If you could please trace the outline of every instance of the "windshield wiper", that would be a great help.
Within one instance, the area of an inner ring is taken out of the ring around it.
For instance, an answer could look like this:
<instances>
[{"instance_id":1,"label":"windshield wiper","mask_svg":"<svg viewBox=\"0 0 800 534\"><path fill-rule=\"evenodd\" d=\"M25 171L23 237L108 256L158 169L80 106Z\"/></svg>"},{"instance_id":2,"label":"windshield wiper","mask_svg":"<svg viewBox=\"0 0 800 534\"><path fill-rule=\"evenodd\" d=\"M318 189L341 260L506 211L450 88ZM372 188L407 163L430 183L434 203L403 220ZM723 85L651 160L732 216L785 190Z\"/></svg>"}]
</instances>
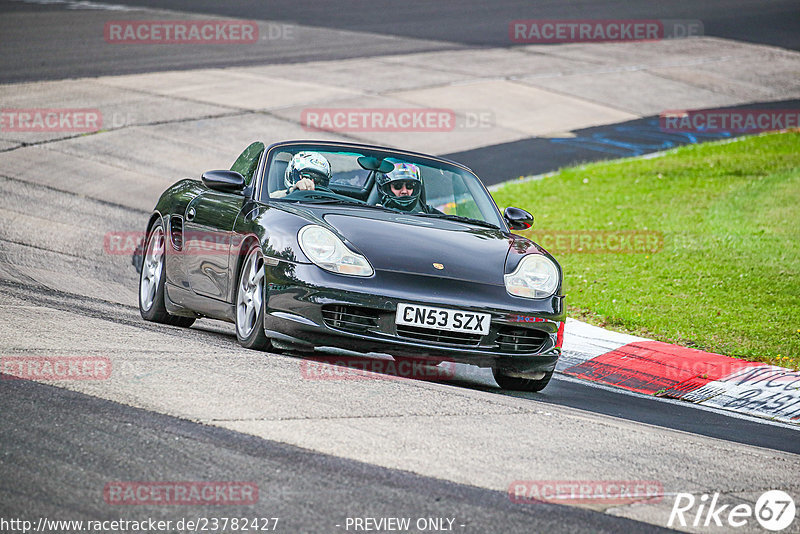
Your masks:
<instances>
[{"instance_id":1,"label":"windshield wiper","mask_svg":"<svg viewBox=\"0 0 800 534\"><path fill-rule=\"evenodd\" d=\"M472 224L499 230L500 227L492 223L485 221L462 216L449 214L437 213L407 213L412 215L445 219L450 220Z\"/></svg>"}]
</instances>

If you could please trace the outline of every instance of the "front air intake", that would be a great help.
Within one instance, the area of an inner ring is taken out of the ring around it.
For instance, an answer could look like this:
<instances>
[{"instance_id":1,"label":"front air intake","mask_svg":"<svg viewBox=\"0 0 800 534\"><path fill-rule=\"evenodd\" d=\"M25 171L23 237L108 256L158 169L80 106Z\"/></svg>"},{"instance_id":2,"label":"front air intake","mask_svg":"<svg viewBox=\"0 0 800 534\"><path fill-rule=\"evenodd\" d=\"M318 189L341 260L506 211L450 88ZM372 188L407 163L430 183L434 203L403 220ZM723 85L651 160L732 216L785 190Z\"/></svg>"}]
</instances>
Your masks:
<instances>
[{"instance_id":1,"label":"front air intake","mask_svg":"<svg viewBox=\"0 0 800 534\"><path fill-rule=\"evenodd\" d=\"M430 329L426 328L397 324L396 328L398 336L424 342L442 343L446 344L464 346L475 346L479 344L483 336L480 334L464 333Z\"/></svg>"},{"instance_id":2,"label":"front air intake","mask_svg":"<svg viewBox=\"0 0 800 534\"><path fill-rule=\"evenodd\" d=\"M539 352L549 337L548 333L544 331L536 329L517 327L510 327L506 326L501 328L498 332L496 342L500 349L505 352L515 352L532 353Z\"/></svg>"},{"instance_id":3,"label":"front air intake","mask_svg":"<svg viewBox=\"0 0 800 534\"><path fill-rule=\"evenodd\" d=\"M328 327L355 333L362 333L367 331L372 328L376 328L378 323L378 310L348 305L324 305L322 309L323 320Z\"/></svg>"}]
</instances>

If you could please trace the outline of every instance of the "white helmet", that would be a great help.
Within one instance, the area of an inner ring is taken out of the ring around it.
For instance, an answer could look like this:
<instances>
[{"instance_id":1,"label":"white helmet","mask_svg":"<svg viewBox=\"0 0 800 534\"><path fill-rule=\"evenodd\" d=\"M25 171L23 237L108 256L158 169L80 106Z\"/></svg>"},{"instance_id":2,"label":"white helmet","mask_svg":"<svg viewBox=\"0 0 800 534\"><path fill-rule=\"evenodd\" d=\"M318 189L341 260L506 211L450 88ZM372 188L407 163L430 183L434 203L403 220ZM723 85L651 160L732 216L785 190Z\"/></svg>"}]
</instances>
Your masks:
<instances>
[{"instance_id":1,"label":"white helmet","mask_svg":"<svg viewBox=\"0 0 800 534\"><path fill-rule=\"evenodd\" d=\"M297 153L293 156L287 166L285 173L285 184L287 188L290 188L303 178L308 178L313 180L316 187L327 187L332 176L330 165L327 159L318 152L305 151Z\"/></svg>"}]
</instances>

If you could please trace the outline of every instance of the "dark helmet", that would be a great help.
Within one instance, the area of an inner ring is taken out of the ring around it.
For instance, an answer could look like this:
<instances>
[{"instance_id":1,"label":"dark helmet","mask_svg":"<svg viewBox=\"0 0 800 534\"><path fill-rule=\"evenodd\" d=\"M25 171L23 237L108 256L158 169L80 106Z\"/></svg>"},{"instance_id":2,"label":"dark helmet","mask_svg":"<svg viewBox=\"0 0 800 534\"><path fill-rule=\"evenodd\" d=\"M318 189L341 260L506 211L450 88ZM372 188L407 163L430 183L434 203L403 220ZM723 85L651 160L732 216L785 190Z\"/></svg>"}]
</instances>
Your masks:
<instances>
[{"instance_id":1,"label":"dark helmet","mask_svg":"<svg viewBox=\"0 0 800 534\"><path fill-rule=\"evenodd\" d=\"M327 159L318 152L304 151L296 154L292 157L286 168L285 175L285 184L287 188L290 188L303 178L309 178L313 180L316 187L328 187L332 175L330 165Z\"/></svg>"},{"instance_id":2,"label":"dark helmet","mask_svg":"<svg viewBox=\"0 0 800 534\"><path fill-rule=\"evenodd\" d=\"M387 174L378 173L376 177L377 183L382 205L386 207L394 208L406 211L411 210L417 202L420 196L422 187L421 174L419 169L416 165L407 163L395 163L395 168ZM391 185L405 182L407 188L411 188L411 194L406 196L399 196L392 191Z\"/></svg>"}]
</instances>

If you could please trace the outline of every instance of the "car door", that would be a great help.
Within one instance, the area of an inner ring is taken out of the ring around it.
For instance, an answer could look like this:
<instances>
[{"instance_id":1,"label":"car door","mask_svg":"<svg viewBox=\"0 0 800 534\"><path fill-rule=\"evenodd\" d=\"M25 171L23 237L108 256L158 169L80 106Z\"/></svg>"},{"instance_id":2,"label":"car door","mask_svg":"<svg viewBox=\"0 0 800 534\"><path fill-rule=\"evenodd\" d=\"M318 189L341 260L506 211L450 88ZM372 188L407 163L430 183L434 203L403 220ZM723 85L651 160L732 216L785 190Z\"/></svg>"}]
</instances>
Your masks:
<instances>
[{"instance_id":1,"label":"car door","mask_svg":"<svg viewBox=\"0 0 800 534\"><path fill-rule=\"evenodd\" d=\"M217 191L208 188L188 204L184 216L184 240L187 277L192 291L200 295L226 301L230 285L229 271L231 242L233 238L233 228L247 200L250 191L248 186L242 193L233 193ZM249 186L261 155L264 149L264 143L257 142L250 145L237 159L231 169L241 173L245 178L245 183Z\"/></svg>"},{"instance_id":2,"label":"car door","mask_svg":"<svg viewBox=\"0 0 800 534\"><path fill-rule=\"evenodd\" d=\"M184 217L184 231L185 265L191 289L197 294L221 300L227 295L228 283L227 276L232 228L245 200L241 194L225 193L208 190L188 204Z\"/></svg>"}]
</instances>

